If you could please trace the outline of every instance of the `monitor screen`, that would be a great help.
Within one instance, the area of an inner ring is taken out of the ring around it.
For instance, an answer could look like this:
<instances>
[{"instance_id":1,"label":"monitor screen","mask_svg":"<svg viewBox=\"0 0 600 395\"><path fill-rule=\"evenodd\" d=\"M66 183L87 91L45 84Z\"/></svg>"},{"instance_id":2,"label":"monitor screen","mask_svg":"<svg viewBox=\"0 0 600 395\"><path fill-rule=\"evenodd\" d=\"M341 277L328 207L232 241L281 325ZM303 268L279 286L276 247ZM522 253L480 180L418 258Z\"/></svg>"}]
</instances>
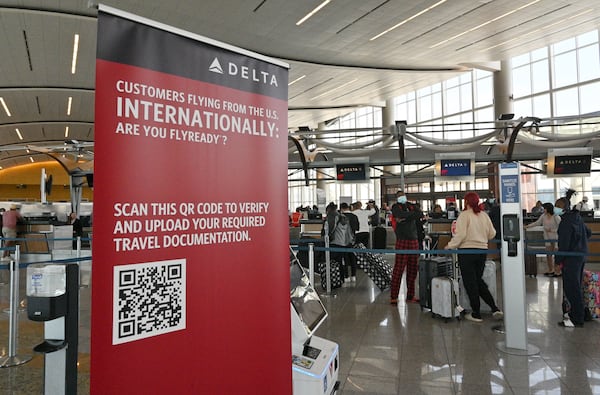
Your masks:
<instances>
[{"instance_id":1,"label":"monitor screen","mask_svg":"<svg viewBox=\"0 0 600 395\"><path fill-rule=\"evenodd\" d=\"M291 302L306 331L307 336L311 336L312 334L325 319L327 317L327 313L317 293L311 285L308 277L299 263L293 262L290 267L290 273L291 277L290 288Z\"/></svg>"},{"instance_id":2,"label":"monitor screen","mask_svg":"<svg viewBox=\"0 0 600 395\"><path fill-rule=\"evenodd\" d=\"M440 159L440 168L441 166L440 175L443 176L455 177L458 176L471 176L471 159Z\"/></svg>"},{"instance_id":3,"label":"monitor screen","mask_svg":"<svg viewBox=\"0 0 600 395\"><path fill-rule=\"evenodd\" d=\"M366 163L357 163L353 164L336 164L336 179L339 181L353 181L351 182L368 181L369 179L369 165Z\"/></svg>"},{"instance_id":4,"label":"monitor screen","mask_svg":"<svg viewBox=\"0 0 600 395\"><path fill-rule=\"evenodd\" d=\"M571 155L567 156L555 156L554 167L553 173L556 175L564 175L585 174L589 174L591 170L591 155Z\"/></svg>"}]
</instances>

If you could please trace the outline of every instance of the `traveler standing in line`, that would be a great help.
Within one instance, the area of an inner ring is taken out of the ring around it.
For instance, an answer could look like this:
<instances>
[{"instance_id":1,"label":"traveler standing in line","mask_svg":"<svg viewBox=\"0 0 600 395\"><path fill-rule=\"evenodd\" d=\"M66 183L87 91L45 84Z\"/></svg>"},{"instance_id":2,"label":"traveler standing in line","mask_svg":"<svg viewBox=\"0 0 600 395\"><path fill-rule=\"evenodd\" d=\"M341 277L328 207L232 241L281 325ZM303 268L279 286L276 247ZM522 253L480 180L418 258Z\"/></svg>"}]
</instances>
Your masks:
<instances>
[{"instance_id":1,"label":"traveler standing in line","mask_svg":"<svg viewBox=\"0 0 600 395\"><path fill-rule=\"evenodd\" d=\"M531 214L535 216L538 216L544 214L544 208L542 203L539 199L536 203L536 204L531 210Z\"/></svg>"},{"instance_id":2,"label":"traveler standing in line","mask_svg":"<svg viewBox=\"0 0 600 395\"><path fill-rule=\"evenodd\" d=\"M584 211L592 211L592 207L588 204L588 198L587 196L583 196L582 201L581 201L575 205L574 210L577 210L581 212Z\"/></svg>"},{"instance_id":3,"label":"traveler standing in line","mask_svg":"<svg viewBox=\"0 0 600 395\"><path fill-rule=\"evenodd\" d=\"M396 238L395 250L419 250L417 227L417 222L423 217L423 213L412 204L407 201L407 197L403 191L396 192L397 201L392 207L392 223L394 227ZM390 303L394 305L398 304L398 297L400 289L402 276L406 267L407 274L406 278L407 284L407 302L414 303L419 302L415 297L415 282L418 272L418 253L410 254L396 254L392 277L391 288Z\"/></svg>"},{"instance_id":4,"label":"traveler standing in line","mask_svg":"<svg viewBox=\"0 0 600 395\"><path fill-rule=\"evenodd\" d=\"M380 225L381 220L380 215L380 211L375 201L375 200L370 199L367 204L367 208L368 210L372 209L375 210L375 213L369 217L369 223L372 227L376 227Z\"/></svg>"},{"instance_id":5,"label":"traveler standing in line","mask_svg":"<svg viewBox=\"0 0 600 395\"><path fill-rule=\"evenodd\" d=\"M566 298L570 305L570 310L563 320L558 323L559 326L568 327L583 327L584 321L584 306L582 290L582 281L585 262L588 251L588 240L591 236L591 230L586 226L577 210L569 210L570 204L570 198L574 191L569 189L566 196L557 200L555 204L554 213L561 216L561 221L558 228L558 254L556 260L557 263L562 266L563 282L563 291ZM561 252L578 252L584 255L578 256L560 255Z\"/></svg>"},{"instance_id":6,"label":"traveler standing in line","mask_svg":"<svg viewBox=\"0 0 600 395\"><path fill-rule=\"evenodd\" d=\"M17 233L17 222L22 219L21 215L18 211L18 205L12 204L9 210L4 213L2 217L2 234L5 239L5 248L11 247L16 245L16 241ZM3 252L2 260L6 261L10 259L10 250L6 249ZM7 240L12 239L14 240Z\"/></svg>"},{"instance_id":7,"label":"traveler standing in line","mask_svg":"<svg viewBox=\"0 0 600 395\"><path fill-rule=\"evenodd\" d=\"M469 254L462 254L458 251L458 261L464 285L473 311L465 315L466 319L476 322L483 322L480 312L480 296L492 310L494 318L500 319L504 316L497 306L485 282L482 278L485 266L488 243L496 234L494 227L487 213L481 210L479 203L479 195L474 192L469 192L464 196L465 208L458 217L456 224L456 233L448 243L444 249L470 249L481 250L481 253Z\"/></svg>"},{"instance_id":8,"label":"traveler standing in line","mask_svg":"<svg viewBox=\"0 0 600 395\"><path fill-rule=\"evenodd\" d=\"M369 218L376 213L374 208L370 208L366 210L362 210L362 204L359 200L353 204L353 210L352 212L358 219L359 226L355 236L356 236L356 243L362 243L365 247L369 248Z\"/></svg>"},{"instance_id":9,"label":"traveler standing in line","mask_svg":"<svg viewBox=\"0 0 600 395\"><path fill-rule=\"evenodd\" d=\"M329 246L335 248L345 248L351 246L353 243L353 235L349 220L347 216L337 211L337 205L332 202L326 207L326 219L325 219L322 231L322 235L325 235L325 226L327 225L329 240ZM330 251L330 259L337 261L340 264L341 276L342 281L344 282L348 276L347 271L348 260L346 259L346 252Z\"/></svg>"},{"instance_id":10,"label":"traveler standing in line","mask_svg":"<svg viewBox=\"0 0 600 395\"><path fill-rule=\"evenodd\" d=\"M525 226L526 229L536 226L543 226L543 238L546 240L555 240L553 241L546 241L545 244L546 251L553 252L556 250L556 241L558 238L557 230L562 218L554 213L554 205L551 203L544 203L543 206L544 210L544 214L539 217L536 221ZM554 264L554 255L550 253L547 257L547 264L548 270L545 274L546 276L555 277L560 277L561 275L560 266Z\"/></svg>"},{"instance_id":11,"label":"traveler standing in line","mask_svg":"<svg viewBox=\"0 0 600 395\"><path fill-rule=\"evenodd\" d=\"M359 219L354 213L350 211L350 207L346 202L340 204L340 212L348 219L351 231L352 236L352 240L347 243L344 247L351 248L355 243L355 235L359 228ZM356 255L352 252L347 252L343 254L343 255L346 268L344 274L345 282L356 282L357 262ZM347 266L350 266L350 277L348 277Z\"/></svg>"}]
</instances>

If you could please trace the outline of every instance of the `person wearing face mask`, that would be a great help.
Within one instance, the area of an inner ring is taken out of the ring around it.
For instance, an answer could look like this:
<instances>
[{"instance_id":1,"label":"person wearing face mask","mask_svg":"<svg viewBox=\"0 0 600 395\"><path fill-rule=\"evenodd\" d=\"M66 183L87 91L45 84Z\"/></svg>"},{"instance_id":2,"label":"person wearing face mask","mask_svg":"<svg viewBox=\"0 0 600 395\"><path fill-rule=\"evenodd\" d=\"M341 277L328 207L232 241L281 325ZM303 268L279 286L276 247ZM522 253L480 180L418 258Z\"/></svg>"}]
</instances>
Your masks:
<instances>
[{"instance_id":1,"label":"person wearing face mask","mask_svg":"<svg viewBox=\"0 0 600 395\"><path fill-rule=\"evenodd\" d=\"M396 239L395 249L400 250L419 250L418 240L417 223L423 216L422 211L407 201L407 197L403 191L398 191L396 195L397 201L392 207L392 214ZM398 297L401 284L401 281L405 268L407 272L406 280L407 282L407 297L406 301L410 303L416 303L419 301L415 297L415 282L418 271L418 260L419 254L396 254L392 277L391 288L390 303L394 305L398 304Z\"/></svg>"},{"instance_id":2,"label":"person wearing face mask","mask_svg":"<svg viewBox=\"0 0 600 395\"><path fill-rule=\"evenodd\" d=\"M563 289L564 295L570 306L568 314L563 311L564 316L562 321L558 322L558 325L564 327L583 327L585 314L582 290L582 284L583 272L586 256L588 253L588 240L591 236L591 230L586 226L577 210L568 210L571 206L570 201L570 197L574 194L574 190L569 190L566 196L558 199L555 204L554 213L562 217L558 229L558 253L556 257L556 263L562 267L563 283ZM584 254L577 256L561 255L561 252L576 252Z\"/></svg>"}]
</instances>

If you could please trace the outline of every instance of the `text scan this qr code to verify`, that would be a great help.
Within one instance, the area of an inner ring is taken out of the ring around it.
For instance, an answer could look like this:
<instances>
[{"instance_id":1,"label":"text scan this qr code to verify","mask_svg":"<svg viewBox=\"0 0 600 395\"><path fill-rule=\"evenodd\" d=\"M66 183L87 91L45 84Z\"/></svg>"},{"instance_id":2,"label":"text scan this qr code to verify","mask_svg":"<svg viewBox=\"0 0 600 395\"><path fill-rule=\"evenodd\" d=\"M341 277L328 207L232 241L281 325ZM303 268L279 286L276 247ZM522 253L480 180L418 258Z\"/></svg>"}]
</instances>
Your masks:
<instances>
[{"instance_id":1,"label":"text scan this qr code to verify","mask_svg":"<svg viewBox=\"0 0 600 395\"><path fill-rule=\"evenodd\" d=\"M113 344L120 344L184 329L186 324L186 259L181 259L115 266L113 282L114 295L113 316Z\"/></svg>"}]
</instances>

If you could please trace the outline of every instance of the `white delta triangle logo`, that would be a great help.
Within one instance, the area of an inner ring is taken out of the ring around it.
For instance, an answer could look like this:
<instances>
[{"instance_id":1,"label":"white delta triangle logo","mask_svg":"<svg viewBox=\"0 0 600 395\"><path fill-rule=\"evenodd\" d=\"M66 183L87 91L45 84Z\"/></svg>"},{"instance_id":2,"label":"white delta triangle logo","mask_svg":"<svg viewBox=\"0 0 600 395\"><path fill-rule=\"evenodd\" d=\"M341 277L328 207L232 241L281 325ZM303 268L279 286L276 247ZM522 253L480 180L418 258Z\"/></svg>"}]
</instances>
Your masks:
<instances>
[{"instance_id":1,"label":"white delta triangle logo","mask_svg":"<svg viewBox=\"0 0 600 395\"><path fill-rule=\"evenodd\" d=\"M276 76L268 72L259 70L245 66L239 66L234 63L229 62L226 70L228 75L237 77L259 83L266 84L273 86L278 87L278 84ZM209 67L209 71L220 74L226 74L219 60L215 57Z\"/></svg>"}]
</instances>

